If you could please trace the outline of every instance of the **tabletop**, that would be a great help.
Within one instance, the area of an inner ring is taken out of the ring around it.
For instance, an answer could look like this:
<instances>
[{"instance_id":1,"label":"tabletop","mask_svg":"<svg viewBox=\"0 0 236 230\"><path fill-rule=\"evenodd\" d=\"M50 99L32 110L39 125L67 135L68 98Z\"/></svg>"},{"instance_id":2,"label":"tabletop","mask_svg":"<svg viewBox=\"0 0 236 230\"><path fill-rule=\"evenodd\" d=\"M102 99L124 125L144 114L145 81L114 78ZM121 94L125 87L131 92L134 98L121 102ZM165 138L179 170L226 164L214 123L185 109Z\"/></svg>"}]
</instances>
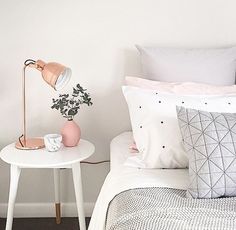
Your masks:
<instances>
[{"instance_id":1,"label":"tabletop","mask_svg":"<svg viewBox=\"0 0 236 230\"><path fill-rule=\"evenodd\" d=\"M2 160L10 164L16 165L20 167L29 168L55 168L64 167L83 160L87 158L93 154L95 150L94 145L88 141L81 139L78 146L72 147L67 147L63 146L56 152L49 152L44 148L36 150L20 150L15 147L15 143L10 144L1 150L0 157Z\"/></svg>"}]
</instances>

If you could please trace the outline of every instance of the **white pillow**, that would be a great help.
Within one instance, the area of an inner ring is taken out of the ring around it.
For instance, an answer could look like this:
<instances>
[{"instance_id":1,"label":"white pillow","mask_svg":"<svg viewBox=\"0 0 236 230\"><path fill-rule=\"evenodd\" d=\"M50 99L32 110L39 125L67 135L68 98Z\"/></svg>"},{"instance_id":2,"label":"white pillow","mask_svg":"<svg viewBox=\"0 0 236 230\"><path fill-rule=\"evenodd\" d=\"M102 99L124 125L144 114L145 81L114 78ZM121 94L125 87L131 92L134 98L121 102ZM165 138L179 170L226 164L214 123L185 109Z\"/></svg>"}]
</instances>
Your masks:
<instances>
[{"instance_id":1,"label":"white pillow","mask_svg":"<svg viewBox=\"0 0 236 230\"><path fill-rule=\"evenodd\" d=\"M176 112L176 105L201 110L212 112L229 112L231 113L236 112L236 95L222 96L213 96L207 95L189 96L160 93L154 90L148 90L130 86L123 86L123 92L129 108L130 116L134 138L140 154L128 158L125 165L144 168L183 168L188 167L188 158L182 144L182 139L178 124Z\"/></svg>"},{"instance_id":2,"label":"white pillow","mask_svg":"<svg viewBox=\"0 0 236 230\"><path fill-rule=\"evenodd\" d=\"M136 46L140 52L144 77L154 80L173 82L190 82L188 81L197 82L218 85L230 85L235 84L236 60L236 47L221 49L189 49L147 47Z\"/></svg>"}]
</instances>

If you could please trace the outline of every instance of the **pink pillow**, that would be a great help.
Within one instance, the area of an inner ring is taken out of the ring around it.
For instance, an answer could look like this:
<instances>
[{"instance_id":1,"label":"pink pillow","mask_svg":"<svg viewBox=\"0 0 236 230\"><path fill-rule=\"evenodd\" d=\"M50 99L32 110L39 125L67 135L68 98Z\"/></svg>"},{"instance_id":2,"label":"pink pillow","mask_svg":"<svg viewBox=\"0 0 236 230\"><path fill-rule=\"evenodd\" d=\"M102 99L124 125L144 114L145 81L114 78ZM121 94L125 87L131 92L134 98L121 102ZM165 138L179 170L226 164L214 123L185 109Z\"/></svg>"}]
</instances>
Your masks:
<instances>
[{"instance_id":1,"label":"pink pillow","mask_svg":"<svg viewBox=\"0 0 236 230\"><path fill-rule=\"evenodd\" d=\"M232 94L236 94L236 85L226 86L218 86L199 83L189 82L168 82L154 81L136 77L132 77L128 76L125 79L126 85L133 86L141 88L146 89L158 90L160 92L167 93L171 93L181 95L219 95Z\"/></svg>"}]
</instances>

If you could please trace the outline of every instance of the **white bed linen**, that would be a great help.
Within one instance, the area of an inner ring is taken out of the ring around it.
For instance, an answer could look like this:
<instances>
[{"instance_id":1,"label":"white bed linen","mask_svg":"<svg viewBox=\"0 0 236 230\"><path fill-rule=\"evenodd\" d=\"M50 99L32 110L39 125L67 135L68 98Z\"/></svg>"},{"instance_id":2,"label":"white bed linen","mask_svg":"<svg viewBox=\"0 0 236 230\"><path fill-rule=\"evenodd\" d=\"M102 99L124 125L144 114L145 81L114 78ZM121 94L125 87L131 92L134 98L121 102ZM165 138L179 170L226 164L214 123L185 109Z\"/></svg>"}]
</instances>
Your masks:
<instances>
[{"instance_id":1,"label":"white bed linen","mask_svg":"<svg viewBox=\"0 0 236 230\"><path fill-rule=\"evenodd\" d=\"M89 230L104 230L105 226L106 214L109 203L115 196L123 191L136 188L155 187L165 187L179 189L187 189L188 183L188 169L140 169L124 167L120 167L111 171L108 175L105 181L98 198L94 209L89 227Z\"/></svg>"},{"instance_id":2,"label":"white bed linen","mask_svg":"<svg viewBox=\"0 0 236 230\"><path fill-rule=\"evenodd\" d=\"M165 187L179 189L187 189L188 183L188 169L140 169L131 167L123 166L123 162L125 161L125 154L130 154L126 150L129 146L129 141L125 138L130 137L132 141L132 133L127 134L122 134L115 138L111 143L111 158L112 168L105 181L102 188L96 203L90 223L89 230L104 230L105 228L106 213L110 202L116 195L122 192L130 189L150 187ZM119 156L119 148L121 155ZM126 142L126 148L124 147Z\"/></svg>"},{"instance_id":3,"label":"white bed linen","mask_svg":"<svg viewBox=\"0 0 236 230\"><path fill-rule=\"evenodd\" d=\"M112 170L122 166L129 156L130 157L136 155L135 153L131 153L130 148L133 142L133 133L130 131L126 132L124 132L117 136L111 141L110 148L110 161L111 161L110 165L110 169Z\"/></svg>"}]
</instances>

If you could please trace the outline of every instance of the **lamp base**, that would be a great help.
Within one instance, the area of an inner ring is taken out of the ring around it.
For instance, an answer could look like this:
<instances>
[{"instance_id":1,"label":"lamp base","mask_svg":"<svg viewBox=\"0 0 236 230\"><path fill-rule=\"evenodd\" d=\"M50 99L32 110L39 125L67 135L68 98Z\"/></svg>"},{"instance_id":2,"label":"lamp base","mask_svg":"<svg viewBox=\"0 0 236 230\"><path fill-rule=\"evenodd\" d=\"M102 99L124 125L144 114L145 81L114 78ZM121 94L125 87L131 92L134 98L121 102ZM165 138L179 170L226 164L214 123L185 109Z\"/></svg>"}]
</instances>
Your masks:
<instances>
[{"instance_id":1,"label":"lamp base","mask_svg":"<svg viewBox=\"0 0 236 230\"><path fill-rule=\"evenodd\" d=\"M40 149L45 147L44 142L45 141L41 138L28 138L30 139L22 140L20 143L20 141L15 144L15 146L17 149L24 150L35 150Z\"/></svg>"}]
</instances>

